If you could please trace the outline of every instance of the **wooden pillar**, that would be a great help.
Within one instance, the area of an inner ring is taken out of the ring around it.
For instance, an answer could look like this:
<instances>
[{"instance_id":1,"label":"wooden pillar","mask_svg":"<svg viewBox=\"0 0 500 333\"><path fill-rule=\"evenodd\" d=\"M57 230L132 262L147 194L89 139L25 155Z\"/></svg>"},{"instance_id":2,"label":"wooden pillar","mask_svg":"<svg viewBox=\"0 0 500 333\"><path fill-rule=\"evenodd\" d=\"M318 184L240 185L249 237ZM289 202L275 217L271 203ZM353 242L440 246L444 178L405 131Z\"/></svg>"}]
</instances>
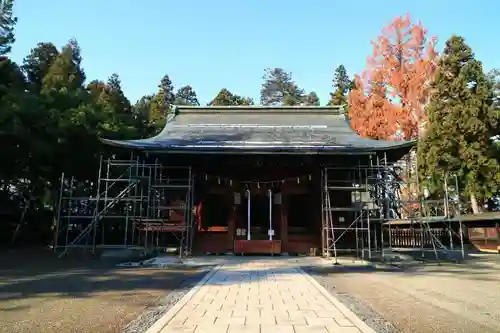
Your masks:
<instances>
[{"instance_id":1,"label":"wooden pillar","mask_svg":"<svg viewBox=\"0 0 500 333\"><path fill-rule=\"evenodd\" d=\"M234 251L234 246L235 230L237 214L238 207L235 203L234 205L234 199L231 208L231 212L229 215L227 233L228 231L227 239L228 243L227 247L229 251Z\"/></svg>"},{"instance_id":2,"label":"wooden pillar","mask_svg":"<svg viewBox=\"0 0 500 333\"><path fill-rule=\"evenodd\" d=\"M310 186L310 197L312 198L311 203L311 207L314 207L314 213L313 211L315 229L320 232L315 237L315 242L319 248L318 249L318 255L323 256L322 252L326 241L325 236L323 229L323 211L322 213L323 205L323 190L322 186L323 186L321 170L316 170L313 174L312 186Z\"/></svg>"},{"instance_id":3,"label":"wooden pillar","mask_svg":"<svg viewBox=\"0 0 500 333\"><path fill-rule=\"evenodd\" d=\"M497 249L500 255L500 223L497 222L495 225L496 232L497 244Z\"/></svg>"},{"instance_id":4,"label":"wooden pillar","mask_svg":"<svg viewBox=\"0 0 500 333\"><path fill-rule=\"evenodd\" d=\"M281 213L281 235L280 235L282 246L282 251L286 251L288 247L288 206L287 197L283 191L281 194L281 209L280 207Z\"/></svg>"}]
</instances>

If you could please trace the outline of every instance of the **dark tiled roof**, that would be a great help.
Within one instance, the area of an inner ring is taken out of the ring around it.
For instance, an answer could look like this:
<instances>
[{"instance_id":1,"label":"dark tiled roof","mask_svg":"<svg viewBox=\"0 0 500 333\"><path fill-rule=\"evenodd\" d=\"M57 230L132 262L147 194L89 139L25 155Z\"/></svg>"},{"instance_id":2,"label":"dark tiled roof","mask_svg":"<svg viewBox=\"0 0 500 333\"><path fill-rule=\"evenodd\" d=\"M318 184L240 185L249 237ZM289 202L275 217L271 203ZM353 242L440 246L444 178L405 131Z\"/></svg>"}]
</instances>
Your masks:
<instances>
[{"instance_id":1,"label":"dark tiled roof","mask_svg":"<svg viewBox=\"0 0 500 333\"><path fill-rule=\"evenodd\" d=\"M414 142L406 141L387 141L362 138L351 129L342 109L338 107L263 107L255 106L233 107L187 107L183 106L174 108L174 112L160 134L149 139L119 141L102 139L104 143L115 146L137 149L160 151L209 151L213 152L222 151L298 151L321 152L347 151L351 152L362 151L382 151L414 146Z\"/></svg>"}]
</instances>

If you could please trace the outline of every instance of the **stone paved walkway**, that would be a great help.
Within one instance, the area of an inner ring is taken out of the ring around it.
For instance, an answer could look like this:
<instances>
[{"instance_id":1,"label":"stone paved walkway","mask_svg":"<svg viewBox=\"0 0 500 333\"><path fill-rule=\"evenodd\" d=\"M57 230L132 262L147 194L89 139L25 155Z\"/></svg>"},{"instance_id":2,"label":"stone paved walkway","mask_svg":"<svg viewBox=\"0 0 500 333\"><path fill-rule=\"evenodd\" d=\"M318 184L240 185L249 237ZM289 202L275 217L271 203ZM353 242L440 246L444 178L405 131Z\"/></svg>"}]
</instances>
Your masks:
<instances>
[{"instance_id":1,"label":"stone paved walkway","mask_svg":"<svg viewBox=\"0 0 500 333\"><path fill-rule=\"evenodd\" d=\"M166 325L158 332L165 333L192 332L199 333L229 333L233 332L244 333L288 333L317 332L332 333L336 332L353 333L375 333L350 311L318 285L305 273L300 268L281 263L277 259L268 261L250 261L224 265L191 295L189 299L181 300L184 306L171 309L175 313L166 313L164 320Z\"/></svg>"}]
</instances>

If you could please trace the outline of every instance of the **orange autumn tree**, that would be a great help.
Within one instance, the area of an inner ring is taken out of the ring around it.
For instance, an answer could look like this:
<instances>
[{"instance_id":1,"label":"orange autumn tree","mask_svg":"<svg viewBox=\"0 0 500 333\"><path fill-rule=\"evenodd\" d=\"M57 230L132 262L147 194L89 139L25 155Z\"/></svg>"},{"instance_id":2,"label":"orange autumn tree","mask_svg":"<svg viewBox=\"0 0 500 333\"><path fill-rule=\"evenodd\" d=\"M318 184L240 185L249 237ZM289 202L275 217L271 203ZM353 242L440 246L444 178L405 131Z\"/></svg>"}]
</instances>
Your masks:
<instances>
[{"instance_id":1,"label":"orange autumn tree","mask_svg":"<svg viewBox=\"0 0 500 333\"><path fill-rule=\"evenodd\" d=\"M354 129L362 136L380 139L413 139L418 137L424 128L427 116L426 109L430 94L430 86L436 70L438 56L435 48L436 38L427 38L427 31L420 22L413 24L409 15L396 18L386 27L381 32L380 36L372 42L373 48L372 55L368 58L365 70L355 77L355 88L349 93L349 118Z\"/></svg>"}]
</instances>

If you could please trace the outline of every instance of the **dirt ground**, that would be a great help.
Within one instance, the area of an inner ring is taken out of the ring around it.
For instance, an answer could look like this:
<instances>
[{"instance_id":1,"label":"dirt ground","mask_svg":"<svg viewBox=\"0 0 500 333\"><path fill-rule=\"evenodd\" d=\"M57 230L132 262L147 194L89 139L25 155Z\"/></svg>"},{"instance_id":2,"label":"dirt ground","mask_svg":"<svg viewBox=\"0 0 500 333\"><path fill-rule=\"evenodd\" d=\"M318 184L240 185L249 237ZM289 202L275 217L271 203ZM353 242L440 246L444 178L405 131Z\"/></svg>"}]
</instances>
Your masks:
<instances>
[{"instance_id":1,"label":"dirt ground","mask_svg":"<svg viewBox=\"0 0 500 333\"><path fill-rule=\"evenodd\" d=\"M333 293L339 295L341 300L346 299L343 295L351 297L393 325L398 332L433 333L439 332L448 333L454 332L475 333L500 332L500 255L477 255L471 257L466 263L456 264L410 264L401 269L381 268L320 268L312 269L315 278Z\"/></svg>"},{"instance_id":2,"label":"dirt ground","mask_svg":"<svg viewBox=\"0 0 500 333\"><path fill-rule=\"evenodd\" d=\"M72 332L86 333L95 332L102 333L117 332L128 323L133 320L148 307L155 305L158 301L186 283L204 275L199 269L177 269L117 268L114 263L105 263L95 259L91 260L57 259L53 254L38 250L30 251L0 252L0 332L7 333L30 332L30 333L55 332L67 333Z\"/></svg>"}]
</instances>

